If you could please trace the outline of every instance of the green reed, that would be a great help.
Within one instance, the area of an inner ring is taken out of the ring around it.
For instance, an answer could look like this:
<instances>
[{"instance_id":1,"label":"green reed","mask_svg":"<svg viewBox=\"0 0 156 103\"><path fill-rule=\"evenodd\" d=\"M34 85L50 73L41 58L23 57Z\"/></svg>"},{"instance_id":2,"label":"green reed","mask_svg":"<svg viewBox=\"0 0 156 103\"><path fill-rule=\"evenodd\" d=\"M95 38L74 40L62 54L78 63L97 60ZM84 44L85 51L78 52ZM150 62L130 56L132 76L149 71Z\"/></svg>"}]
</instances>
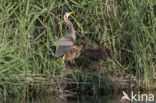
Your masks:
<instances>
[{"instance_id":1,"label":"green reed","mask_svg":"<svg viewBox=\"0 0 156 103\"><path fill-rule=\"evenodd\" d=\"M92 42L99 42L100 47L106 47L110 49L112 53L112 57L105 66L106 71L112 70L113 71L118 71L122 75L127 73L136 76L138 81L138 85L145 85L145 87L151 88L154 86L156 78L155 79L156 71L155 73L156 63L156 1L154 0L106 0L74 0L19 0L15 1L9 0L1 0L0 3L0 92L6 94L4 95L11 94L29 93L29 88L32 89L43 87L45 91L48 91L47 88L51 88L51 92L55 88L62 86L54 82L59 82L67 80L66 75L68 74L72 74L72 77L77 84L79 82L79 78L76 77L76 74L82 74L86 78L89 76L81 73L84 68L80 66L74 66L72 71L68 70L63 67L61 58L56 59L55 57L50 58L51 51L50 46L53 42L66 33L67 28L63 21L62 10L68 7L70 11L74 11L76 13L69 18L73 23L74 27L76 31L77 39L77 44L81 44L82 40L84 43L84 41L91 45ZM104 75L97 71L96 75L100 78L98 82L100 87L100 81L105 80ZM93 78L91 80L93 84L97 84ZM67 86L66 82L64 85Z\"/></svg>"}]
</instances>

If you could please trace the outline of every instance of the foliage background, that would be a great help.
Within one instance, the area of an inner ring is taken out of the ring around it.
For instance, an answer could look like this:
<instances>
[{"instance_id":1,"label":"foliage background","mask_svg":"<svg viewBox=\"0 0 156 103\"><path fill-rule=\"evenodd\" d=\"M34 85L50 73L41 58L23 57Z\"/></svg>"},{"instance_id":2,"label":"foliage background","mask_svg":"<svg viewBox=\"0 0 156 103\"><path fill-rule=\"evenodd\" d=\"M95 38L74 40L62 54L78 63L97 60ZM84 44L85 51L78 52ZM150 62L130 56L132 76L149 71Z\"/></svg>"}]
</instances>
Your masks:
<instances>
[{"instance_id":1,"label":"foliage background","mask_svg":"<svg viewBox=\"0 0 156 103\"><path fill-rule=\"evenodd\" d=\"M81 65L72 67L77 69L67 70L62 66L62 62L61 58L58 59L49 57L50 53L50 46L53 42L66 33L67 28L63 21L62 11L66 8L76 13L69 18L73 23L77 36L77 44L81 45L82 41L89 45L93 45L98 41L100 47L106 47L110 49L113 56L105 63L105 71L110 76L109 72L112 71L117 72L121 75L130 74L131 77L135 77L138 81L138 85L145 85L146 87L153 88L156 84L156 45L156 0L15 0L1 0L0 3L0 90L1 94L13 94L28 93L30 89L43 87L46 92L50 90L47 88L52 88L52 91L61 86L54 81L62 82L69 79L66 74L71 74L74 81L78 82L76 75L79 73L84 76L84 81L90 80L94 85L96 80L85 74L82 74L83 67ZM105 79L105 73L101 73L101 69L95 73L101 78L99 82ZM39 90L35 92L39 92Z\"/></svg>"}]
</instances>

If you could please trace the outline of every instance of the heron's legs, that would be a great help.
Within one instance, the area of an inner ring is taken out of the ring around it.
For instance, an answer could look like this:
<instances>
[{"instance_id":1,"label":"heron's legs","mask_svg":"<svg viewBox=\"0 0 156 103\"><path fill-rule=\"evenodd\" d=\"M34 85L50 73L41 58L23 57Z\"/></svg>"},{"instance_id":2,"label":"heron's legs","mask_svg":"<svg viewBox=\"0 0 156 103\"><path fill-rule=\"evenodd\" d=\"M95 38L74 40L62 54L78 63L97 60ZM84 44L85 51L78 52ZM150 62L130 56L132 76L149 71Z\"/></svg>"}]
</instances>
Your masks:
<instances>
[{"instance_id":1,"label":"heron's legs","mask_svg":"<svg viewBox=\"0 0 156 103\"><path fill-rule=\"evenodd\" d=\"M75 65L76 65L76 64L75 60L70 60L71 63Z\"/></svg>"},{"instance_id":2,"label":"heron's legs","mask_svg":"<svg viewBox=\"0 0 156 103\"><path fill-rule=\"evenodd\" d=\"M65 66L66 68L65 61L65 55L64 55L62 60L64 68Z\"/></svg>"}]
</instances>

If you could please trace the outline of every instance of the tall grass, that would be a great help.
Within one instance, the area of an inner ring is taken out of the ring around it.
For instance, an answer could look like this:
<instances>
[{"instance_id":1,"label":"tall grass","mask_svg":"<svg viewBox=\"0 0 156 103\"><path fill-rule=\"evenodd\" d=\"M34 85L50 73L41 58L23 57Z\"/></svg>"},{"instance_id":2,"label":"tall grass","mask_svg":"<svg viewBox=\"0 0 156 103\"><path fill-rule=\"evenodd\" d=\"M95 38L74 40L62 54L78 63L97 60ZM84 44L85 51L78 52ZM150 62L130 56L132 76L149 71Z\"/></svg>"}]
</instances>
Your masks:
<instances>
[{"instance_id":1,"label":"tall grass","mask_svg":"<svg viewBox=\"0 0 156 103\"><path fill-rule=\"evenodd\" d=\"M50 46L53 42L66 33L67 28L63 21L62 13L64 8L69 8L70 11L74 11L75 13L70 19L73 23L74 27L76 31L77 39L77 44L81 44L82 40L86 42L91 45L92 42L99 41L101 47L105 46L111 50L113 57L104 67L106 70L119 71L122 75L128 73L132 75L136 76L139 83L138 85L143 85L150 88L155 87L156 63L156 0L86 0L79 1L79 0L73 1L75 0L18 0L14 1L10 0L1 0L0 3L0 92L5 95L10 94L14 94L29 93L29 88L39 88L44 86L45 90L51 85L52 91L60 86L54 81L62 81L67 80L66 75L72 73L74 81L79 82L78 78L76 78L75 73L81 73L84 68L80 66L73 67L73 70L67 70L63 67L61 58L56 59L55 57L50 58ZM104 74L97 73L102 79ZM88 76L84 74L85 78ZM98 82L102 81L100 78ZM92 79L92 80L94 84L94 79Z\"/></svg>"}]
</instances>

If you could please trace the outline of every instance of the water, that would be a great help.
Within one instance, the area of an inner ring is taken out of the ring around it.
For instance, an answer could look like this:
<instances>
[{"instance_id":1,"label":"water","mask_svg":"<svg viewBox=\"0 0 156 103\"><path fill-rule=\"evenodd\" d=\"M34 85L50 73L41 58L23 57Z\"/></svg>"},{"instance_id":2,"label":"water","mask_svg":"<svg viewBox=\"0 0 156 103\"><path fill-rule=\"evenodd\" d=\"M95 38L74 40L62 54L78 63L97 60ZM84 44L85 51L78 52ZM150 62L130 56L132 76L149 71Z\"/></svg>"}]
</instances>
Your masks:
<instances>
[{"instance_id":1,"label":"water","mask_svg":"<svg viewBox=\"0 0 156 103\"><path fill-rule=\"evenodd\" d=\"M3 98L3 101L0 97L0 103L129 103L131 102L127 100L123 100L122 102L121 98L123 97L123 93L122 92L119 94L116 93L112 94L103 95L97 96L99 95L91 96L86 96L80 95L82 96L65 94L54 96L55 95L50 95L46 96L40 95L39 97L31 98L32 99L28 98L29 99L23 98L18 97L16 98L10 98L12 97ZM131 95L136 95L136 97L137 101L140 100L142 101L141 99L143 95L143 101L145 101L149 100L151 97L152 94L155 99L156 97L156 93L154 89L153 91L149 92L150 91L146 92L142 92L134 91L136 92L131 91L127 92L123 92L125 93L129 96L128 97L132 99ZM134 103L156 103L156 101L154 98L153 102L133 102Z\"/></svg>"},{"instance_id":2,"label":"water","mask_svg":"<svg viewBox=\"0 0 156 103\"><path fill-rule=\"evenodd\" d=\"M5 102L4 100L2 101L1 99L0 103L121 103L121 100L122 94L112 94L114 95L100 96L67 96L69 97L62 95L55 97L57 96L49 96L36 98L34 99L35 98L29 99L13 98L6 98ZM122 103L128 103L130 102L125 102L125 101Z\"/></svg>"}]
</instances>

